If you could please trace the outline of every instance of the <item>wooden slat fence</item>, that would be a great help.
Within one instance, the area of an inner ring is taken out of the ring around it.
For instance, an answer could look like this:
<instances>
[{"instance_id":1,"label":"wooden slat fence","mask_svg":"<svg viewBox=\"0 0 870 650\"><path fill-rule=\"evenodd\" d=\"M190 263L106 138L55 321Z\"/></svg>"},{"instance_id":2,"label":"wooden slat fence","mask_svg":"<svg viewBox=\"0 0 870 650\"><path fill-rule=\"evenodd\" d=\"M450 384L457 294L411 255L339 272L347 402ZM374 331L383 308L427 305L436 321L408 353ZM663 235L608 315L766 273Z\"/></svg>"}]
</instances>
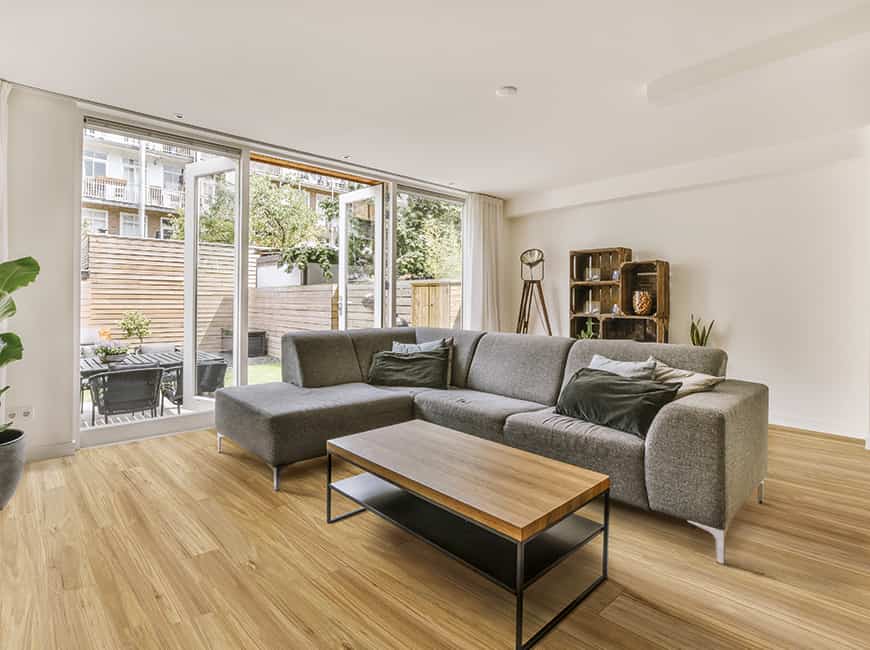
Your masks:
<instances>
[{"instance_id":1,"label":"wooden slat fence","mask_svg":"<svg viewBox=\"0 0 870 650\"><path fill-rule=\"evenodd\" d=\"M181 241L131 238L108 235L88 235L88 278L82 282L81 301L82 326L93 329L108 328L114 339L124 339L117 325L125 311L139 311L152 320L152 333L147 342L182 342L184 322L184 247ZM252 285L256 282L256 250L250 253L249 330L266 330L268 355L280 357L280 337L288 331L334 329L338 327L337 286L333 284L258 288ZM202 243L200 250L197 324L200 349L213 352L221 351L221 330L232 328L233 251L230 245ZM461 302L461 284L455 281L432 280L428 281L400 281L397 286L397 316L408 324L438 327L458 327ZM350 328L372 327L374 307L373 283L351 283L348 313Z\"/></svg>"}]
</instances>

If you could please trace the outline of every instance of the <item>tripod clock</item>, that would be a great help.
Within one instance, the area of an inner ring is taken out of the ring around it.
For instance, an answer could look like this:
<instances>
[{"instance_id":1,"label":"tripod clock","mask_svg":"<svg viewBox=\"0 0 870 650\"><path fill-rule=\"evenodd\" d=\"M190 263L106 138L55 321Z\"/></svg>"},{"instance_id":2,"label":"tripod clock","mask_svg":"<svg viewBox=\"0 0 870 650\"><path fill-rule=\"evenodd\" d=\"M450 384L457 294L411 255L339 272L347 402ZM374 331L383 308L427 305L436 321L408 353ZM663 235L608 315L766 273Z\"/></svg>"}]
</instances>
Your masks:
<instances>
[{"instance_id":1,"label":"tripod clock","mask_svg":"<svg viewBox=\"0 0 870 650\"><path fill-rule=\"evenodd\" d=\"M537 302L539 315L546 328L548 335L552 336L551 328L542 288L542 281L544 277L544 255L540 249L528 249L520 255L521 269L521 276L523 280L523 287L520 308L517 323L516 333L528 334L528 328L533 302Z\"/></svg>"}]
</instances>

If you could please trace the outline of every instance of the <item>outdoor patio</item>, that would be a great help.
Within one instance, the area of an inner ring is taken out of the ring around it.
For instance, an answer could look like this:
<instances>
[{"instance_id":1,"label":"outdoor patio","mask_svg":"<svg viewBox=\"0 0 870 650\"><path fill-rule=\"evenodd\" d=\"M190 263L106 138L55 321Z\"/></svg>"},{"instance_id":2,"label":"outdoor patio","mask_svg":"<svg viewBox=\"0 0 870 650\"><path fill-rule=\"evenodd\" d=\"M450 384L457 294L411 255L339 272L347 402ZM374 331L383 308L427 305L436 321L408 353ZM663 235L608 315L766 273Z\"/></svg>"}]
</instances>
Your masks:
<instances>
[{"instance_id":1,"label":"outdoor patio","mask_svg":"<svg viewBox=\"0 0 870 650\"><path fill-rule=\"evenodd\" d=\"M97 366L85 359L97 345L109 342L137 346L140 337L146 347L168 349L175 358L142 360L144 365L158 365L166 372L181 366L180 348L184 337L184 254L182 241L134 238L103 234L90 234L83 237L81 308L82 338L82 378L110 368ZM281 381L281 337L288 331L338 329L338 287L332 283L273 286L259 282L257 261L261 251L252 247L248 310L249 341L253 356L247 360L248 384ZM207 395L223 386L234 384L236 375L232 355L232 327L233 246L203 242L200 249L200 263L197 284L197 351L210 363L220 358L226 369L218 384L208 388ZM398 281L396 299L397 323L423 326L458 327L462 288L458 281L438 280ZM357 282L348 286L348 328L372 327L374 315L372 282ZM131 414L110 415L108 424L124 424L153 418L151 405ZM91 428L91 396L85 390L81 428ZM121 325L132 314L146 324L138 335ZM166 418L176 413L176 406L166 401L164 414ZM107 424L101 412L97 412L94 427Z\"/></svg>"}]
</instances>

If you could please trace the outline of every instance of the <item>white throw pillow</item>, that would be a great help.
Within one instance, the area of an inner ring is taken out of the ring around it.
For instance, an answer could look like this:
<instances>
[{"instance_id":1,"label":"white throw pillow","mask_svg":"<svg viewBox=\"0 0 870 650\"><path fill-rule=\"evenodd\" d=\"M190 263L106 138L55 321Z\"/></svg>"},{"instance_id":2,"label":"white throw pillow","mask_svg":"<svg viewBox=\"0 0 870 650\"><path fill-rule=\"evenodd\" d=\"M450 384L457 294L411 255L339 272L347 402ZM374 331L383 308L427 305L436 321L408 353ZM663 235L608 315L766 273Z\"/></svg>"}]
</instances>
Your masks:
<instances>
[{"instance_id":1,"label":"white throw pillow","mask_svg":"<svg viewBox=\"0 0 870 650\"><path fill-rule=\"evenodd\" d=\"M715 386L722 382L725 378L668 366L661 361L650 356L648 361L655 363L654 379L659 382L678 382L682 384L677 393L677 398L694 393L712 390Z\"/></svg>"},{"instance_id":2,"label":"white throw pillow","mask_svg":"<svg viewBox=\"0 0 870 650\"><path fill-rule=\"evenodd\" d=\"M396 341L392 342L392 352L403 353L411 353L432 351L441 348L447 348L449 351L448 362L447 385L452 385L452 381L453 351L454 341L453 337L449 337L423 342L419 344L404 343Z\"/></svg>"},{"instance_id":3,"label":"white throw pillow","mask_svg":"<svg viewBox=\"0 0 870 650\"><path fill-rule=\"evenodd\" d=\"M641 362L619 361L608 358L601 355L595 354L589 364L588 368L610 372L627 378L636 379L653 379L656 367L656 361L651 358L647 361Z\"/></svg>"}]
</instances>

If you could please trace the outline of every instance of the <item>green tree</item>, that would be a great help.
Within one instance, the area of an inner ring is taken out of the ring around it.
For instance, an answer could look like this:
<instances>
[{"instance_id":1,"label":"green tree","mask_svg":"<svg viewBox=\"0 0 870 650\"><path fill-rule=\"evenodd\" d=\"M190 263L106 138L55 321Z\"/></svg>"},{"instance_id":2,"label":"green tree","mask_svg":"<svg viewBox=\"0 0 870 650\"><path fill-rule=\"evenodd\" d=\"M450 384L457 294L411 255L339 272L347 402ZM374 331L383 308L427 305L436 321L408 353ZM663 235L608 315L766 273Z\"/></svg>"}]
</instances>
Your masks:
<instances>
[{"instance_id":1,"label":"green tree","mask_svg":"<svg viewBox=\"0 0 870 650\"><path fill-rule=\"evenodd\" d=\"M265 175L252 175L250 183L250 241L253 246L283 250L302 241L323 239L325 229L315 211L309 207L307 193L289 184L276 184ZM234 241L236 194L234 189L223 176L217 178L214 195L206 210L200 215L200 241L230 244ZM173 239L184 239L184 214L181 210L174 218Z\"/></svg>"},{"instance_id":2,"label":"green tree","mask_svg":"<svg viewBox=\"0 0 870 650\"><path fill-rule=\"evenodd\" d=\"M250 182L251 242L257 246L282 250L303 241L324 239L326 230L316 212L309 207L309 198L307 193L289 184L276 184L264 175L253 175Z\"/></svg>"},{"instance_id":3,"label":"green tree","mask_svg":"<svg viewBox=\"0 0 870 650\"><path fill-rule=\"evenodd\" d=\"M396 225L397 275L402 279L458 278L461 270L461 211L460 206L447 202L408 194L408 204L399 209Z\"/></svg>"}]
</instances>

